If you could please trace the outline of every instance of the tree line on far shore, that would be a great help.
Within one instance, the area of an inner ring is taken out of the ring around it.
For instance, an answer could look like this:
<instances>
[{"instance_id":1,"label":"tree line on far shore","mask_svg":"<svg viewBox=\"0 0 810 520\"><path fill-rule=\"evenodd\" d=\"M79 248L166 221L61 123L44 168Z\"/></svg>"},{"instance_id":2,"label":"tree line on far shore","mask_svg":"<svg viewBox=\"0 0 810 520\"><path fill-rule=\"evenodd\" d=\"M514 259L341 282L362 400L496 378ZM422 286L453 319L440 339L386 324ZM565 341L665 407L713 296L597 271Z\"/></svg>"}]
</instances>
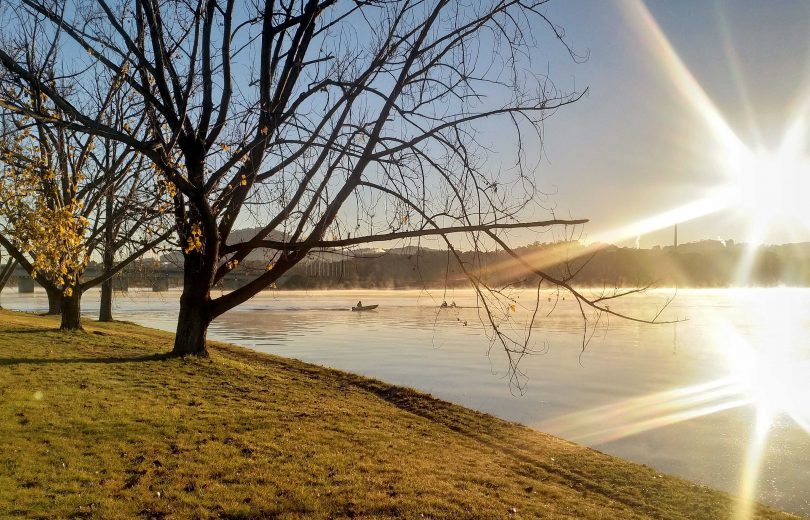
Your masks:
<instances>
[{"instance_id":1,"label":"tree line on far shore","mask_svg":"<svg viewBox=\"0 0 810 520\"><path fill-rule=\"evenodd\" d=\"M781 285L802 287L810 286L810 243L762 246L751 248L747 245L708 240L674 247L643 249L605 245L585 246L576 241L548 244L535 244L515 249L524 257L533 257L544 263L546 272L561 278L576 271L573 280L582 287L689 287L776 286ZM361 251L351 255L338 255L331 253L315 256L295 267L278 285L278 289L317 289L360 288L397 289L451 287L465 287L467 283L459 260L446 251L425 247L406 247L377 252ZM536 286L537 275L512 261L509 253L502 251L482 252L461 252L459 256L466 266L473 266L477 274L493 285ZM259 263L247 261L234 274L260 268ZM739 270L747 257L750 266L744 274Z\"/></svg>"}]
</instances>

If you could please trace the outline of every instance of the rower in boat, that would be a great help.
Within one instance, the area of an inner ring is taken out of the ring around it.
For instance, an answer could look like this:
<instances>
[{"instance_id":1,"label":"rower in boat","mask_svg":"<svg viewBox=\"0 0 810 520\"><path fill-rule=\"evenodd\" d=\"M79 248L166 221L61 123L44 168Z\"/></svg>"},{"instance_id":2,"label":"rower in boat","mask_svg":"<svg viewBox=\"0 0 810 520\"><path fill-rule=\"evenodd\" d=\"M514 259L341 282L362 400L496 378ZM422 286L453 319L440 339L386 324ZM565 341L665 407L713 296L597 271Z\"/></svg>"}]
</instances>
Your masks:
<instances>
[{"instance_id":1,"label":"rower in boat","mask_svg":"<svg viewBox=\"0 0 810 520\"><path fill-rule=\"evenodd\" d=\"M364 306L361 301L358 301L357 305L353 307L352 306L352 311L369 311L377 309L378 305L377 304L373 305L368 305Z\"/></svg>"}]
</instances>

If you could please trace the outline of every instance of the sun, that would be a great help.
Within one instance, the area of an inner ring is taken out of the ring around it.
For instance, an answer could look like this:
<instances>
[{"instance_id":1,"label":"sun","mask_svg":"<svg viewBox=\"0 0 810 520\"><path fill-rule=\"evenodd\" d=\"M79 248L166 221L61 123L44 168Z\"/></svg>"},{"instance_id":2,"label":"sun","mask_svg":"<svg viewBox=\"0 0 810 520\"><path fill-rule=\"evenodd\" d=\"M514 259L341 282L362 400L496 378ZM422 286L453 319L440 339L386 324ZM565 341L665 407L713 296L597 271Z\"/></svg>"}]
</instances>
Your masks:
<instances>
[{"instance_id":1,"label":"sun","mask_svg":"<svg viewBox=\"0 0 810 520\"><path fill-rule=\"evenodd\" d=\"M738 176L737 180L739 209L749 213L751 219L766 222L799 219L806 221L810 215L810 205L808 201L807 182L810 177L810 162L807 158L794 156L790 154L767 152L746 153L735 169Z\"/></svg>"},{"instance_id":2,"label":"sun","mask_svg":"<svg viewBox=\"0 0 810 520\"><path fill-rule=\"evenodd\" d=\"M806 397L810 391L810 335L807 328L806 309L789 289L769 290L749 304L756 309L748 323L733 323L720 317L712 329L717 338L712 343L727 356L726 371L715 381L651 395L562 419L562 425L587 434L595 432L600 440L606 440L741 406L750 406L755 413L738 489L739 501L733 518L744 520L754 517L756 492L771 428L781 420L792 420L810 434L810 406ZM777 144L768 148L760 142L745 143L730 125L678 54L643 0L629 0L619 4L628 23L655 58L678 93L710 131L710 138L698 144L714 157L711 167L722 179L695 192L692 202L603 234L602 241L614 242L690 220L712 216L727 218L745 225L747 230L737 268L737 286L749 286L760 245L771 236L787 237L792 242L803 241L810 226L810 133L807 128L810 117L810 91L791 101L791 117L782 136L767 136L758 131L752 136ZM728 53L732 66L737 66L736 55Z\"/></svg>"},{"instance_id":3,"label":"sun","mask_svg":"<svg viewBox=\"0 0 810 520\"><path fill-rule=\"evenodd\" d=\"M752 150L742 146L736 146L729 150L727 171L729 186L734 207L747 219L752 227L761 229L774 228L790 229L799 226L810 228L810 159L804 146L806 134L804 122L802 121L793 125L787 132L780 146L774 150Z\"/></svg>"}]
</instances>

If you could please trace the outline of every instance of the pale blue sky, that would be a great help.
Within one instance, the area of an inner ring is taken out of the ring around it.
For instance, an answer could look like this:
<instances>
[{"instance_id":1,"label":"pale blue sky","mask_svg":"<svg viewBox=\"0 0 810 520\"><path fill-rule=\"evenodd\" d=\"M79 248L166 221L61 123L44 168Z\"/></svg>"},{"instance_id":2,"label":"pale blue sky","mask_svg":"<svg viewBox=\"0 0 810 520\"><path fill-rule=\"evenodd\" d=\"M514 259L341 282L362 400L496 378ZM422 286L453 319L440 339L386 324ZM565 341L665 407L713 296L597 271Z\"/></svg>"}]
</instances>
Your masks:
<instances>
[{"instance_id":1,"label":"pale blue sky","mask_svg":"<svg viewBox=\"0 0 810 520\"><path fill-rule=\"evenodd\" d=\"M710 188L729 184L729 171L719 159L724 149L700 113L678 87L678 76L649 37L655 31L631 14L646 9L730 128L751 149L777 147L787 126L796 116L801 99L810 100L810 2L803 0L669 0L569 0L552 0L546 8L549 18L564 28L572 48L590 57L583 63L575 63L551 36L548 27L538 25L536 35L541 48L532 53L534 72L547 74L564 90L590 89L588 95L575 104L561 110L546 122L543 156L537 175L538 188L553 195L557 216L592 219L585 231L585 238L604 237L606 232L702 199ZM718 238L746 241L750 236L750 224L743 211L727 210L679 224L681 241ZM771 243L810 240L809 228L794 225L773 227L758 240ZM672 242L672 225L660 231L621 236L621 243L648 246ZM515 140L500 142L499 122L488 123L486 129L506 160ZM519 242L547 237L529 233L514 238ZM768 185L767 172L763 172L762 185ZM810 224L810 203L806 220Z\"/></svg>"}]
</instances>

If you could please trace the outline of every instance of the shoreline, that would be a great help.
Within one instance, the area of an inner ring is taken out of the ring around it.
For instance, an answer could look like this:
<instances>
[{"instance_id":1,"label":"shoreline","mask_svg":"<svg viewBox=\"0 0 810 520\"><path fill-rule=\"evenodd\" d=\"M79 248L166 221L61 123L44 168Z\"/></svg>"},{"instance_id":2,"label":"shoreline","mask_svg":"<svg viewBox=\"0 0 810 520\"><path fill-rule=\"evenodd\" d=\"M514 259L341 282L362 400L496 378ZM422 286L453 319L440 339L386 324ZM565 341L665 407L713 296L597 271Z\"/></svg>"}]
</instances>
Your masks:
<instances>
[{"instance_id":1,"label":"shoreline","mask_svg":"<svg viewBox=\"0 0 810 520\"><path fill-rule=\"evenodd\" d=\"M730 518L737 501L725 494L552 436L406 388L357 375L213 341L210 360L161 359L172 334L120 322L109 325L88 321L85 334L62 334L50 330L53 319L0 310L0 341L12 346L0 348L0 388L7 417L14 421L1 426L4 460L0 468L20 467L20 448L48 440L46 459L52 459L57 448L52 434L74 421L83 427L64 432L86 448L82 456L107 471L102 487L113 494L88 492L96 499L88 517L102 517L129 503L182 518L219 507L218 517L240 510L254 516L295 512L308 518L347 517L390 518L426 515L435 518L529 518L539 515L592 518L608 515L633 518ZM47 464L42 475L19 482L19 476L0 471L0 485L13 491L0 504L43 504L39 500L24 499L41 485L47 488L57 483L44 476L54 470ZM230 454L214 466L233 466L229 475L216 471L190 490L184 466L200 466L199 455L213 448ZM281 493L298 497L277 510L256 495L285 487L275 480L281 475L298 484ZM116 454L109 463L98 457L103 452L123 450L132 455L131 441L150 454L127 456L138 469L119 467ZM59 387L67 400L43 425L34 410L46 411L50 396ZM40 399L32 399L30 390L43 377L51 380ZM761 518L793 518L766 507L758 506ZM66 505L58 497L76 499L75 491L55 496L55 505ZM197 491L217 487L225 499ZM108 431L96 423L106 423L120 435L108 438ZM243 495L237 503L227 498L236 488ZM143 401L154 401L157 395L164 398L151 407L141 407ZM169 418L155 412L162 402L168 410ZM87 386L105 388L87 396ZM15 512L0 507L0 517ZM105 400L127 405L120 410ZM148 479L150 493L142 493ZM88 413L97 420L86 423ZM161 470L173 466L173 474Z\"/></svg>"}]
</instances>

